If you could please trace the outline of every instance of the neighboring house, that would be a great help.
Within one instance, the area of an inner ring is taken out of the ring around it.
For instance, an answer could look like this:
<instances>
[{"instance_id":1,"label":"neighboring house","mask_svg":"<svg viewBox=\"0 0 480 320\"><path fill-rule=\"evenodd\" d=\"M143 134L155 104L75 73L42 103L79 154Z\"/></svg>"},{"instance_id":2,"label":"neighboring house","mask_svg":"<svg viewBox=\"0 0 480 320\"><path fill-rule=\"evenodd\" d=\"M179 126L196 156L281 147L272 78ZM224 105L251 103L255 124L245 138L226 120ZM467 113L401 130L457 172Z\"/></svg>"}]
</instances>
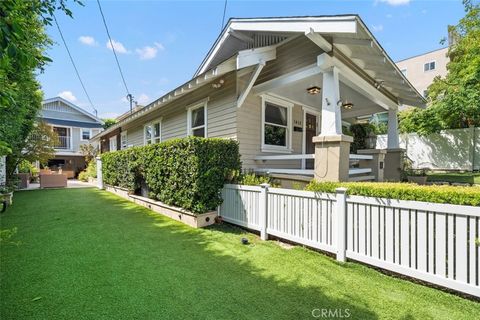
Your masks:
<instances>
[{"instance_id":1,"label":"neighboring house","mask_svg":"<svg viewBox=\"0 0 480 320\"><path fill-rule=\"evenodd\" d=\"M231 19L206 56L192 79L141 109L122 119L116 124L94 137L93 141L100 141L102 152L149 144L190 135L205 137L231 138L238 140L244 169L251 169L279 175L291 174L310 177L314 175L313 154L316 148L327 148L331 140L346 141L351 139L342 135L342 125L354 123L360 118L387 110L391 120L389 126L389 148L394 149L398 147L397 123L396 115L399 105L406 104L424 107L425 101L400 71L376 40L359 17L355 15L336 16ZM317 174L323 165L331 169L344 161L337 155L320 157L315 162L316 179L322 177ZM341 155L348 165L348 152ZM344 148L347 142L339 147Z\"/></svg>"},{"instance_id":2,"label":"neighboring house","mask_svg":"<svg viewBox=\"0 0 480 320\"><path fill-rule=\"evenodd\" d=\"M89 139L103 130L103 122L95 116L70 102L60 97L56 97L42 101L42 108L39 119L49 125L58 135L59 140L55 148L56 152L54 158L49 160L48 167L54 170L61 168L66 173L69 178L73 178L75 176L86 167L84 157L80 152L80 145L89 143Z\"/></svg>"},{"instance_id":3,"label":"neighboring house","mask_svg":"<svg viewBox=\"0 0 480 320\"><path fill-rule=\"evenodd\" d=\"M436 76L446 77L447 69L446 67L449 60L447 55L448 47L425 53L396 62L397 66L415 88L426 98L428 94L428 88Z\"/></svg>"}]
</instances>

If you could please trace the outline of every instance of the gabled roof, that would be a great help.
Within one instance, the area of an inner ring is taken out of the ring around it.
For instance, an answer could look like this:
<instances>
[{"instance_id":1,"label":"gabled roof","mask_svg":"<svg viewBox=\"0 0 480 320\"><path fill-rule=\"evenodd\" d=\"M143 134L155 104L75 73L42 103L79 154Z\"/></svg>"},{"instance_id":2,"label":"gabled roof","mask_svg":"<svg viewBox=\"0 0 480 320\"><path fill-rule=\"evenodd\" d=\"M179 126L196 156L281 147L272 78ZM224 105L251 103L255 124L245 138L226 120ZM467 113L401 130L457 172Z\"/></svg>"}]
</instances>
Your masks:
<instances>
[{"instance_id":1,"label":"gabled roof","mask_svg":"<svg viewBox=\"0 0 480 320\"><path fill-rule=\"evenodd\" d=\"M305 35L320 46L324 45L335 50L348 58L381 86L391 93L403 104L414 105L423 107L426 101L403 74L381 46L357 14L342 15L258 18L234 18L230 19L195 73L196 76L215 66L219 62L242 50L276 45L293 37Z\"/></svg>"},{"instance_id":2,"label":"gabled roof","mask_svg":"<svg viewBox=\"0 0 480 320\"><path fill-rule=\"evenodd\" d=\"M57 97L50 98L42 101L42 105L53 102L58 101L77 111L82 114L90 118L95 122L102 124L103 124L103 121L94 115L79 107L67 100L61 97L57 96Z\"/></svg>"}]
</instances>

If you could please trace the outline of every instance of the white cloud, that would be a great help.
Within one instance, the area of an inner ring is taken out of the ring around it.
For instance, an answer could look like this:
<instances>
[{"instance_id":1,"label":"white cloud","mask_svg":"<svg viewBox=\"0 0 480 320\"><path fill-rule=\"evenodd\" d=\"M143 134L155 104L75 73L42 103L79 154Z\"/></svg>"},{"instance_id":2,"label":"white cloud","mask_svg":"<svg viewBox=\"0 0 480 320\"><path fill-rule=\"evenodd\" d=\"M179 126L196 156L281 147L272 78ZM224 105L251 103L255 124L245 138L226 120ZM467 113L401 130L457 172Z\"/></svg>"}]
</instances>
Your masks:
<instances>
[{"instance_id":1,"label":"white cloud","mask_svg":"<svg viewBox=\"0 0 480 320\"><path fill-rule=\"evenodd\" d=\"M112 44L108 41L106 43L106 47L111 50L112 50L112 45L113 43L113 46L115 50L115 52L123 54L127 54L131 52L130 51L126 49L124 45L120 42L118 42L113 39L112 38Z\"/></svg>"},{"instance_id":2,"label":"white cloud","mask_svg":"<svg viewBox=\"0 0 480 320\"><path fill-rule=\"evenodd\" d=\"M137 99L136 98L137 102L141 105L144 105L148 103L150 100L149 96L144 93L142 93L142 95L141 93Z\"/></svg>"},{"instance_id":3,"label":"white cloud","mask_svg":"<svg viewBox=\"0 0 480 320\"><path fill-rule=\"evenodd\" d=\"M71 102L73 102L77 101L77 98L75 97L71 91L63 91L59 93L58 92L58 96Z\"/></svg>"},{"instance_id":4,"label":"white cloud","mask_svg":"<svg viewBox=\"0 0 480 320\"><path fill-rule=\"evenodd\" d=\"M377 25L372 25L372 31L376 32L380 32L383 31L383 25L381 24Z\"/></svg>"},{"instance_id":5,"label":"white cloud","mask_svg":"<svg viewBox=\"0 0 480 320\"><path fill-rule=\"evenodd\" d=\"M386 17L390 19L391 18L394 16L391 14L387 14Z\"/></svg>"},{"instance_id":6,"label":"white cloud","mask_svg":"<svg viewBox=\"0 0 480 320\"><path fill-rule=\"evenodd\" d=\"M405 5L410 3L410 0L376 0L383 3L387 3L388 5L395 6Z\"/></svg>"},{"instance_id":7,"label":"white cloud","mask_svg":"<svg viewBox=\"0 0 480 320\"><path fill-rule=\"evenodd\" d=\"M140 56L138 57L142 60L149 60L155 58L159 50L165 50L164 46L160 43L158 42L154 42L154 46L145 46L142 48L138 48L134 51Z\"/></svg>"},{"instance_id":8,"label":"white cloud","mask_svg":"<svg viewBox=\"0 0 480 320\"><path fill-rule=\"evenodd\" d=\"M77 40L83 44L90 46L96 46L98 44L94 38L90 36L80 36Z\"/></svg>"}]
</instances>

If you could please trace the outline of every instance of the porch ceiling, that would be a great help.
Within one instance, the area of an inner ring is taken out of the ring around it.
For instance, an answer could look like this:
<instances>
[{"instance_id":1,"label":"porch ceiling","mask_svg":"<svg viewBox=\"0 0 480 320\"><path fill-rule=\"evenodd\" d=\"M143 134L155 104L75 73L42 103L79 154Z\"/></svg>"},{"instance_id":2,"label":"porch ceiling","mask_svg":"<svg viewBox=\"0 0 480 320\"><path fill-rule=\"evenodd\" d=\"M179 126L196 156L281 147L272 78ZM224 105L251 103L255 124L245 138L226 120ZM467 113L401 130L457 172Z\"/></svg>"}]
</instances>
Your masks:
<instances>
[{"instance_id":1,"label":"porch ceiling","mask_svg":"<svg viewBox=\"0 0 480 320\"><path fill-rule=\"evenodd\" d=\"M269 92L275 95L288 99L301 105L316 109L321 113L322 95L321 93L314 95L309 94L305 89L315 86L322 88L322 74L317 74L289 84L273 89ZM356 117L373 114L387 111L357 91L351 88L340 81L340 94L342 101L352 102L355 106L349 110L342 109L342 119L352 122Z\"/></svg>"}]
</instances>

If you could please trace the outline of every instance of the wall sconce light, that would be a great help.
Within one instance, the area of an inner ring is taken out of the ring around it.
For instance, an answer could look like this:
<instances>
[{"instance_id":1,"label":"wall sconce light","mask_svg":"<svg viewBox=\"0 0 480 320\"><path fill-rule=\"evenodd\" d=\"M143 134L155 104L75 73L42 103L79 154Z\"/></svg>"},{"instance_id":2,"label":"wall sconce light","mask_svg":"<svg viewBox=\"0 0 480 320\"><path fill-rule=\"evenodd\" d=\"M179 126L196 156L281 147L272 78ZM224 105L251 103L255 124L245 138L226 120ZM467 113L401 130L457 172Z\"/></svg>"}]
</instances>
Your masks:
<instances>
[{"instance_id":1,"label":"wall sconce light","mask_svg":"<svg viewBox=\"0 0 480 320\"><path fill-rule=\"evenodd\" d=\"M378 80L380 81L376 81L374 84L374 85L376 89L380 89L383 85L384 81L382 80Z\"/></svg>"},{"instance_id":2,"label":"wall sconce light","mask_svg":"<svg viewBox=\"0 0 480 320\"><path fill-rule=\"evenodd\" d=\"M314 95L315 95L321 92L321 88L317 86L313 86L311 87L310 87L306 89L309 94Z\"/></svg>"}]
</instances>

